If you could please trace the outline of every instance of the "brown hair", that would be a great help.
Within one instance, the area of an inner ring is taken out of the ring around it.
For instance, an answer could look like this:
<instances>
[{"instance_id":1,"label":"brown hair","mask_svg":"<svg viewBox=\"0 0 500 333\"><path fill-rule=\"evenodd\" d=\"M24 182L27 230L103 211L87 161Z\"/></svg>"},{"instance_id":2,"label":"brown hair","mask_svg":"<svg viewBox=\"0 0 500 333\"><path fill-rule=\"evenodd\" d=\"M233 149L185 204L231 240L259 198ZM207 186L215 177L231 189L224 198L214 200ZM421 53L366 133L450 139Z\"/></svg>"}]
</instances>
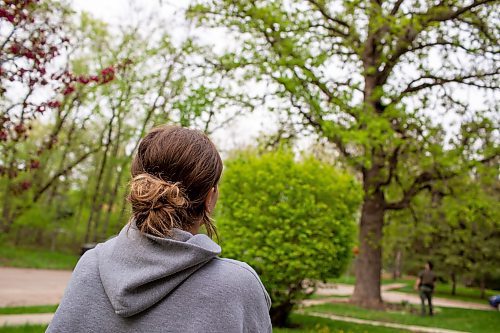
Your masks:
<instances>
[{"instance_id":1,"label":"brown hair","mask_svg":"<svg viewBox=\"0 0 500 333\"><path fill-rule=\"evenodd\" d=\"M215 146L204 133L182 127L165 125L153 129L143 138L139 146L131 168L132 179L128 199L132 206L132 216L138 229L142 232L162 237L171 235L172 228L188 229L200 221L205 225L208 234L211 238L216 232L213 222L205 208L205 200L210 191L218 184L222 171L222 161Z\"/></svg>"}]
</instances>

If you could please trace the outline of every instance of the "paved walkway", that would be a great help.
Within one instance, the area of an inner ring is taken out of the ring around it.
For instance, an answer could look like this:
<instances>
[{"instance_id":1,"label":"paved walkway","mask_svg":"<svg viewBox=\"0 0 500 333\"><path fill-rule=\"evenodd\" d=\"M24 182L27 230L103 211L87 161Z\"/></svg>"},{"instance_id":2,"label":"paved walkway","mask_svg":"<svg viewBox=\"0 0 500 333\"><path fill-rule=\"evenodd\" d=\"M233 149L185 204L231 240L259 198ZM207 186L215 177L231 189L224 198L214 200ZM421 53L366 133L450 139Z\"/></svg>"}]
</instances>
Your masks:
<instances>
[{"instance_id":1,"label":"paved walkway","mask_svg":"<svg viewBox=\"0 0 500 333\"><path fill-rule=\"evenodd\" d=\"M0 267L0 307L4 307L38 305L45 305L58 304L63 295L66 286L71 276L71 271L30 269L20 268Z\"/></svg>"},{"instance_id":2,"label":"paved walkway","mask_svg":"<svg viewBox=\"0 0 500 333\"><path fill-rule=\"evenodd\" d=\"M333 320L366 325L386 327L390 328L399 329L406 331L412 332L433 333L467 333L467 332L445 329L412 325L406 325L394 323L385 322L369 320L359 319L351 317L341 316L331 314L316 312L307 312L307 315L325 318Z\"/></svg>"}]
</instances>

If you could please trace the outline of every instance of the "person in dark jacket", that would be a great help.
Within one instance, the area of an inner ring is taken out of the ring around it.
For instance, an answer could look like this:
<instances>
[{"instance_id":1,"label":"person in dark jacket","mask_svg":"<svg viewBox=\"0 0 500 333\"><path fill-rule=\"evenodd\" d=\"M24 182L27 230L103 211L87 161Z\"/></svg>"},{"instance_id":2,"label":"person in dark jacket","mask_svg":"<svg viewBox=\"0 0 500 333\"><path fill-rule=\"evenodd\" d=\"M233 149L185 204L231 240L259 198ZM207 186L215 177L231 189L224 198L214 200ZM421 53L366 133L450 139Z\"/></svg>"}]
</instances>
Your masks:
<instances>
[{"instance_id":1,"label":"person in dark jacket","mask_svg":"<svg viewBox=\"0 0 500 333\"><path fill-rule=\"evenodd\" d=\"M427 300L429 308L429 315L432 316L433 314L432 296L434 289L435 285L436 277L433 271L433 266L432 262L428 261L425 265L424 270L420 272L416 281L415 287L419 292L421 300L421 311L422 315L426 314L425 300Z\"/></svg>"},{"instance_id":2,"label":"person in dark jacket","mask_svg":"<svg viewBox=\"0 0 500 333\"><path fill-rule=\"evenodd\" d=\"M84 253L77 265L61 302L47 332L213 332L272 332L269 312L271 301L257 274L249 265L235 260L220 258L221 247L210 239L216 232L210 216L218 197L218 184L222 170L222 161L214 145L202 132L174 126L163 126L154 129L144 137L139 146L131 168L132 177L128 199L132 207L132 215L128 224L124 226L119 235ZM199 229L203 224L208 235L200 234Z\"/></svg>"}]
</instances>

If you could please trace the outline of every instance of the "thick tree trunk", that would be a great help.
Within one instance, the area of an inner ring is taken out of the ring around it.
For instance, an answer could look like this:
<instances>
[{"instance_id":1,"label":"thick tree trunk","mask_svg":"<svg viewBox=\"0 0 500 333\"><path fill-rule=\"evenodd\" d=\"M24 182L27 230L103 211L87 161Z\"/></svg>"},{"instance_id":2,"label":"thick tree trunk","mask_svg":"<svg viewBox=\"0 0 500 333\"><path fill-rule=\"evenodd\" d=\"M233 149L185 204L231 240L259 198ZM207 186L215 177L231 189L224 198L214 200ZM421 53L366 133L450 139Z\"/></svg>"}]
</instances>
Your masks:
<instances>
[{"instance_id":1,"label":"thick tree trunk","mask_svg":"<svg viewBox=\"0 0 500 333\"><path fill-rule=\"evenodd\" d=\"M363 169L363 177L364 199L359 229L359 251L355 267L356 283L353 295L351 300L355 303L365 307L374 308L379 308L383 306L381 295L382 239L382 232L384 220L385 206L384 194L380 187L381 170L384 166L384 156L373 148L371 160L372 164L370 169ZM384 84L378 80L377 73L373 73L373 69L377 67L380 54L380 49L377 45L379 37L376 32L370 31L366 39L362 56L363 66L366 72L364 79L364 94L365 112L375 115L382 114L380 97L375 95L376 88ZM369 18L370 22L375 19L371 16L377 11L373 10ZM374 5L380 7L378 3Z\"/></svg>"},{"instance_id":2,"label":"thick tree trunk","mask_svg":"<svg viewBox=\"0 0 500 333\"><path fill-rule=\"evenodd\" d=\"M382 232L384 217L384 200L383 193L379 191L372 193L365 191L365 197L362 209L359 236L359 252L355 267L356 283L352 299L353 302L362 306L372 308L379 308L383 306L381 295L380 282L381 284L382 250L381 242L382 240Z\"/></svg>"}]
</instances>

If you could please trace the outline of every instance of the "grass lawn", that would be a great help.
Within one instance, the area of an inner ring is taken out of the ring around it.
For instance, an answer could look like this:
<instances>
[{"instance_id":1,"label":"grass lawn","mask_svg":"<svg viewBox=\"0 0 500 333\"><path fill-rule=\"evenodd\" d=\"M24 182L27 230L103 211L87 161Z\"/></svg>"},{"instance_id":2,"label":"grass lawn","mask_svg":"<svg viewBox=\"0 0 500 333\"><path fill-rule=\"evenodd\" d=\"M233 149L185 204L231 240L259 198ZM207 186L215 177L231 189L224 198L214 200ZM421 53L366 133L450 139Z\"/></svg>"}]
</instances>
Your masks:
<instances>
[{"instance_id":1,"label":"grass lawn","mask_svg":"<svg viewBox=\"0 0 500 333\"><path fill-rule=\"evenodd\" d=\"M79 259L78 255L64 253L54 252L48 250L17 248L4 245L0 247L0 266L22 267L29 268L58 269L73 269Z\"/></svg>"},{"instance_id":2,"label":"grass lawn","mask_svg":"<svg viewBox=\"0 0 500 333\"><path fill-rule=\"evenodd\" d=\"M300 328L288 329L274 328L273 333L391 333L402 332L404 331L387 328L338 322L323 318L318 318L297 314L291 315L292 324L296 325L300 325ZM0 333L40 333L45 332L47 326L29 325L24 326L12 326L0 327Z\"/></svg>"},{"instance_id":3,"label":"grass lawn","mask_svg":"<svg viewBox=\"0 0 500 333\"><path fill-rule=\"evenodd\" d=\"M313 294L307 299L322 299L329 298L327 299L334 298L346 299L350 298L350 296L338 295L323 295Z\"/></svg>"},{"instance_id":4,"label":"grass lawn","mask_svg":"<svg viewBox=\"0 0 500 333\"><path fill-rule=\"evenodd\" d=\"M342 275L342 276L338 278L328 279L327 282L333 283L337 283L354 285L356 280L354 276L350 275ZM382 284L385 285L385 284L402 283L406 284L409 286L413 286L415 279L414 279L410 277L402 277L404 278L396 279L397 280L391 279L382 279Z\"/></svg>"},{"instance_id":5,"label":"grass lawn","mask_svg":"<svg viewBox=\"0 0 500 333\"><path fill-rule=\"evenodd\" d=\"M274 328L273 333L384 333L407 332L405 331L388 328L350 323L335 321L324 318L314 317L298 314L292 314L290 318L292 325L297 325L297 328Z\"/></svg>"},{"instance_id":6,"label":"grass lawn","mask_svg":"<svg viewBox=\"0 0 500 333\"><path fill-rule=\"evenodd\" d=\"M40 306L36 306L14 307L0 307L0 315L17 314L27 314L48 313L54 313L56 310L58 305L42 305Z\"/></svg>"},{"instance_id":7,"label":"grass lawn","mask_svg":"<svg viewBox=\"0 0 500 333\"><path fill-rule=\"evenodd\" d=\"M436 308L436 315L433 317L426 316L422 317L416 314L402 311L379 311L360 308L351 304L324 304L313 306L303 309L307 312L312 311L329 313L363 319L391 322L410 325L414 325L443 328L462 331L488 333L498 332L500 325L500 315L495 311L490 311L470 310L450 308ZM418 313L418 306L416 306L417 311Z\"/></svg>"},{"instance_id":8,"label":"grass lawn","mask_svg":"<svg viewBox=\"0 0 500 333\"><path fill-rule=\"evenodd\" d=\"M26 325L22 326L0 326L0 333L42 333L46 331L47 325Z\"/></svg>"},{"instance_id":9,"label":"grass lawn","mask_svg":"<svg viewBox=\"0 0 500 333\"><path fill-rule=\"evenodd\" d=\"M329 279L326 281L330 283L334 283L347 284L354 285L356 280L354 276L350 275L343 275L337 278Z\"/></svg>"},{"instance_id":10,"label":"grass lawn","mask_svg":"<svg viewBox=\"0 0 500 333\"><path fill-rule=\"evenodd\" d=\"M297 328L274 328L273 333L387 333L406 332L404 331L388 328L379 327L341 322L334 321L324 318L320 318L297 314L291 314L291 322L293 326L297 326ZM35 325L27 325L23 326L8 326L0 327L0 333L22 333L20 332L32 333L45 332L47 326Z\"/></svg>"},{"instance_id":11,"label":"grass lawn","mask_svg":"<svg viewBox=\"0 0 500 333\"><path fill-rule=\"evenodd\" d=\"M292 314L291 319L292 325L301 326L296 328L274 328L273 333L389 333L404 332L400 330L372 326L338 322L323 318L312 317L298 314ZM24 326L8 326L0 327L0 333L32 333L45 332L47 326L29 325Z\"/></svg>"}]
</instances>

